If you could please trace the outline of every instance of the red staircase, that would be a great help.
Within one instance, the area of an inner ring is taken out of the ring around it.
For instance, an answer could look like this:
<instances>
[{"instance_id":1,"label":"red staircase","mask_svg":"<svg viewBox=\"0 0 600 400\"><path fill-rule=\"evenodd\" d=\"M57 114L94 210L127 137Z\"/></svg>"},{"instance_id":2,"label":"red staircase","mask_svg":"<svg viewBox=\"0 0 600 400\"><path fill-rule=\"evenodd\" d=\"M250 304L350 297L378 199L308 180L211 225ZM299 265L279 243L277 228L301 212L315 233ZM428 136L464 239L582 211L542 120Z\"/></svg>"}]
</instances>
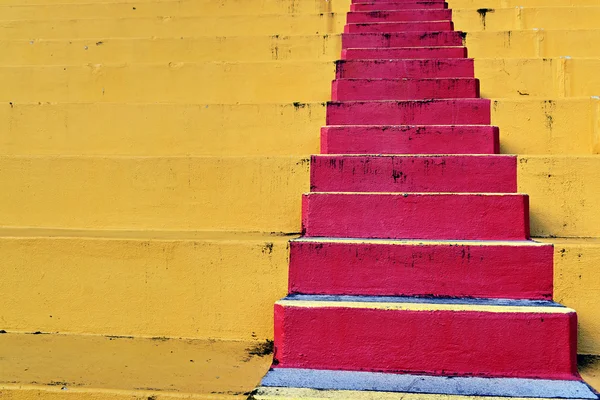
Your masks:
<instances>
[{"instance_id":1,"label":"red staircase","mask_svg":"<svg viewBox=\"0 0 600 400\"><path fill-rule=\"evenodd\" d=\"M275 305L275 352L273 366L256 398L277 397L276 389L357 390L521 397L598 398L579 378L576 362L576 314L552 301L553 246L529 241L528 196L517 192L516 156L498 155L498 128L490 126L490 100L479 98L479 84L458 32L452 31L451 12L443 1L375 0L363 4L354 0L343 38L343 50L327 111L327 125L321 132L323 154L311 157L311 192L303 196L303 238L291 242L289 296ZM461 378L460 390L447 377ZM414 384L415 379L427 383L425 390Z\"/></svg>"}]
</instances>

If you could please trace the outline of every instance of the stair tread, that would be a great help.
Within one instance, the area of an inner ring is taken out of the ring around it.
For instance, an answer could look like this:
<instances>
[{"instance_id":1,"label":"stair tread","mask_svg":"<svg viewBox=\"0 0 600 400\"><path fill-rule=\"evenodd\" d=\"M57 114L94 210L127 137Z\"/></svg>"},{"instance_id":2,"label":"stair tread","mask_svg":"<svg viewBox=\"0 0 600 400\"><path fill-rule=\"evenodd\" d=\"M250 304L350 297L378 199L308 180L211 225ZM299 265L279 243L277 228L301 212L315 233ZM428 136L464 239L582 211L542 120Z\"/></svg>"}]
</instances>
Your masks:
<instances>
[{"instance_id":1,"label":"stair tread","mask_svg":"<svg viewBox=\"0 0 600 400\"><path fill-rule=\"evenodd\" d=\"M411 245L415 246L426 245L472 246L526 246L537 247L552 246L548 243L542 243L531 240L517 240L513 241L491 240L423 240L393 239L347 238L323 237L299 237L291 241L298 242L323 243L374 244L389 245ZM600 242L600 239L596 239L595 242Z\"/></svg>"},{"instance_id":2,"label":"stair tread","mask_svg":"<svg viewBox=\"0 0 600 400\"><path fill-rule=\"evenodd\" d=\"M14 384L17 391L21 385L36 385L27 389L53 390L67 394L74 391L86 391L90 399L95 398L92 393L109 392L116 398L143 398L156 398L148 396L153 392L161 396L170 394L193 393L197 395L222 395L227 399L231 393L242 393L251 391L268 367L271 358L250 353L260 353L263 342L204 340L194 339L121 337L115 336L6 333L0 335L0 362L2 393L8 395L6 384ZM77 398L83 398L87 397L83 394Z\"/></svg>"},{"instance_id":3,"label":"stair tread","mask_svg":"<svg viewBox=\"0 0 600 400\"><path fill-rule=\"evenodd\" d=\"M296 307L358 308L405 311L452 311L475 312L516 313L533 313L566 314L575 313L574 310L553 301L547 300L499 299L467 298L419 297L397 296L366 296L344 295L316 295L292 294L276 302L277 305Z\"/></svg>"},{"instance_id":4,"label":"stair tread","mask_svg":"<svg viewBox=\"0 0 600 400\"><path fill-rule=\"evenodd\" d=\"M445 394L465 399L469 396L484 396L546 398L599 399L586 384L577 380L562 380L507 378L451 377L354 371L313 370L307 369L282 368L269 371L261 383L262 387L258 391L256 399L275 398L280 395L297 393L289 398L300 398L306 395L307 391L297 390L300 388L321 390L324 398L366 399L366 397L346 392L343 397L328 397L328 390L358 391L433 394ZM401 397L381 397L387 399L398 399ZM411 397L402 397L403 400ZM312 394L308 397L313 398Z\"/></svg>"}]
</instances>

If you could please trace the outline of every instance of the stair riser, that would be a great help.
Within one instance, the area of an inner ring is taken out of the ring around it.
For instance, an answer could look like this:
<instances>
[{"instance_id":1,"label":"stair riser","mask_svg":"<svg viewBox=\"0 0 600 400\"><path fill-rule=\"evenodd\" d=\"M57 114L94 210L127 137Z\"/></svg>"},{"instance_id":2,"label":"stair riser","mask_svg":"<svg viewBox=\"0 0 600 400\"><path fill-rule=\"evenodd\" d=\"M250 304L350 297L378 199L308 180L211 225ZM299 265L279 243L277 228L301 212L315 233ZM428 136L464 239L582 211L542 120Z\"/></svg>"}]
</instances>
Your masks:
<instances>
[{"instance_id":1,"label":"stair riser","mask_svg":"<svg viewBox=\"0 0 600 400\"><path fill-rule=\"evenodd\" d=\"M505 156L477 156L473 157L455 156L388 157L368 156L312 156L310 171L312 192L453 192L476 193L515 193L517 189L517 157Z\"/></svg>"},{"instance_id":2,"label":"stair riser","mask_svg":"<svg viewBox=\"0 0 600 400\"><path fill-rule=\"evenodd\" d=\"M468 125L475 124L490 124L490 102L486 99L478 99L466 100L449 100L402 102L343 102L329 103L327 107L327 125L388 125L415 124L434 125L438 124L449 125L464 124Z\"/></svg>"},{"instance_id":3,"label":"stair riser","mask_svg":"<svg viewBox=\"0 0 600 400\"><path fill-rule=\"evenodd\" d=\"M415 48L355 48L343 49L341 59L344 60L369 59L375 60L378 59L415 59L438 58L467 58L467 50L463 47L430 48L424 47L417 47Z\"/></svg>"},{"instance_id":4,"label":"stair riser","mask_svg":"<svg viewBox=\"0 0 600 400\"><path fill-rule=\"evenodd\" d=\"M351 11L372 11L397 10L420 9L444 9L448 8L448 4L441 2L418 2L414 3L388 3L384 4L372 3L359 3L351 5Z\"/></svg>"},{"instance_id":5,"label":"stair riser","mask_svg":"<svg viewBox=\"0 0 600 400\"><path fill-rule=\"evenodd\" d=\"M553 246L510 246L429 244L409 245L392 244L312 242L292 241L290 250L289 283L289 293L312 294L386 296L435 296L548 300L552 299L553 277Z\"/></svg>"},{"instance_id":6,"label":"stair riser","mask_svg":"<svg viewBox=\"0 0 600 400\"><path fill-rule=\"evenodd\" d=\"M435 99L479 98L479 82L474 79L450 79L428 80L375 80L366 79L362 80L337 80L332 83L332 101L341 101L380 100L412 100Z\"/></svg>"},{"instance_id":7,"label":"stair riser","mask_svg":"<svg viewBox=\"0 0 600 400\"><path fill-rule=\"evenodd\" d=\"M474 64L472 59L431 59L429 60L368 60L364 61L360 60L338 61L336 71L336 79L349 79L353 78L372 79L426 78L474 78Z\"/></svg>"},{"instance_id":8,"label":"stair riser","mask_svg":"<svg viewBox=\"0 0 600 400\"><path fill-rule=\"evenodd\" d=\"M313 193L303 195L303 232L308 237L335 237L452 240L523 240L529 238L529 224L528 197L524 195L466 195L444 194L437 195L417 194L363 194Z\"/></svg>"},{"instance_id":9,"label":"stair riser","mask_svg":"<svg viewBox=\"0 0 600 400\"><path fill-rule=\"evenodd\" d=\"M344 49L349 48L365 48L388 47L411 47L434 46L463 46L461 32L446 31L440 32L423 32L385 33L368 33L356 34L344 33L342 36L342 46Z\"/></svg>"},{"instance_id":10,"label":"stair riser","mask_svg":"<svg viewBox=\"0 0 600 400\"><path fill-rule=\"evenodd\" d=\"M275 305L275 367L393 372L411 372L439 375L565 379L576 379L576 314L522 313L501 313L466 311L413 311L328 307L295 307Z\"/></svg>"},{"instance_id":11,"label":"stair riser","mask_svg":"<svg viewBox=\"0 0 600 400\"><path fill-rule=\"evenodd\" d=\"M366 4L364 3L371 4L409 4L418 3L418 1L410 1L388 0L352 0L350 4ZM427 2L434 3L445 3L446 0L427 0Z\"/></svg>"},{"instance_id":12,"label":"stair riser","mask_svg":"<svg viewBox=\"0 0 600 400\"><path fill-rule=\"evenodd\" d=\"M350 127L326 127L321 128L321 153L326 154L495 154L499 152L499 133L497 127L483 126L472 127L468 126L457 127L443 126L438 127L426 126L414 127L402 126L396 127L384 126L364 127L360 126Z\"/></svg>"},{"instance_id":13,"label":"stair riser","mask_svg":"<svg viewBox=\"0 0 600 400\"><path fill-rule=\"evenodd\" d=\"M407 32L443 31L453 31L453 23L449 21L433 21L431 22L401 22L377 23L347 24L344 29L344 33L384 33Z\"/></svg>"},{"instance_id":14,"label":"stair riser","mask_svg":"<svg viewBox=\"0 0 600 400\"><path fill-rule=\"evenodd\" d=\"M347 15L347 23L367 23L390 22L409 22L432 21L450 21L452 17L452 10L446 9L440 9L438 10L410 10L388 11L376 11L354 12L349 12Z\"/></svg>"}]
</instances>

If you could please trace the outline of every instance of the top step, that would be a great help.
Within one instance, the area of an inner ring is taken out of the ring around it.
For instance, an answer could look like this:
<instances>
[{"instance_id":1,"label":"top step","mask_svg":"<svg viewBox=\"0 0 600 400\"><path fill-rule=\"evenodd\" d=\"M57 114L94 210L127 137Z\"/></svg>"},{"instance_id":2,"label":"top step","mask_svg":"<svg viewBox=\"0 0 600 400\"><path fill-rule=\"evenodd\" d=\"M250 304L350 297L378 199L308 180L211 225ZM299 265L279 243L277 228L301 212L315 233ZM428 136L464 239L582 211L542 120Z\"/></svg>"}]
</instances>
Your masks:
<instances>
[{"instance_id":1,"label":"top step","mask_svg":"<svg viewBox=\"0 0 600 400\"><path fill-rule=\"evenodd\" d=\"M422 9L420 10L440 9L444 9L448 8L448 4L442 2L422 1L411 3L404 2L402 3L387 3L383 4L374 2L356 3L351 5L351 11L376 11L399 10Z\"/></svg>"}]
</instances>

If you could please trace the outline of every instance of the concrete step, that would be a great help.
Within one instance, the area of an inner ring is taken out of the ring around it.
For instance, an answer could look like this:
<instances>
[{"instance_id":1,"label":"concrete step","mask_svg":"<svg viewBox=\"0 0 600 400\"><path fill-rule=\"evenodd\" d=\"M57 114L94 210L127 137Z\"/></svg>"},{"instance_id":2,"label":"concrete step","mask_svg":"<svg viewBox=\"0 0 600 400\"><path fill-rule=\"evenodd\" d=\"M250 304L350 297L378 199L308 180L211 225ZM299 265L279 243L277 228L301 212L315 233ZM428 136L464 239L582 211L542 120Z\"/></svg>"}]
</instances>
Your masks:
<instances>
[{"instance_id":1,"label":"concrete step","mask_svg":"<svg viewBox=\"0 0 600 400\"><path fill-rule=\"evenodd\" d=\"M455 30L452 21L421 21L419 22L396 22L374 23L347 23L344 28L344 33L386 33L409 32L447 31Z\"/></svg>"},{"instance_id":2,"label":"concrete step","mask_svg":"<svg viewBox=\"0 0 600 400\"><path fill-rule=\"evenodd\" d=\"M362 23L385 22L409 22L432 21L450 21L452 18L452 10L446 9L435 9L431 10L425 9L423 10L420 9L416 10L404 10L382 11L353 11L347 13L347 23Z\"/></svg>"},{"instance_id":3,"label":"concrete step","mask_svg":"<svg viewBox=\"0 0 600 400\"><path fill-rule=\"evenodd\" d=\"M307 399L392 400L406 400L431 399L466 400L507 398L522 399L529 395L541 400L558 399L599 399L591 388L580 380L564 380L509 378L444 377L437 376L349 371L278 368L268 372L253 396L257 400Z\"/></svg>"},{"instance_id":4,"label":"concrete step","mask_svg":"<svg viewBox=\"0 0 600 400\"><path fill-rule=\"evenodd\" d=\"M78 398L83 400L102 399L124 400L129 399L175 399L183 397L197 399L242 399L248 397L242 393L251 392L268 368L271 357L267 355L269 346L265 342L251 341L197 340L160 337L150 338L111 336L5 333L0 336L0 350L3 356L0 362L3 397L15 399L27 398L62 399Z\"/></svg>"},{"instance_id":5,"label":"concrete step","mask_svg":"<svg viewBox=\"0 0 600 400\"><path fill-rule=\"evenodd\" d=\"M515 193L517 189L517 160L515 156L502 155L335 155L312 155L311 160L311 192L455 192L478 193Z\"/></svg>"},{"instance_id":6,"label":"concrete step","mask_svg":"<svg viewBox=\"0 0 600 400\"><path fill-rule=\"evenodd\" d=\"M450 99L448 100L422 100L400 101L378 101L330 102L327 106L327 125L398 125L402 124L413 125L435 125L439 124L448 125L467 125L490 124L490 101L486 99Z\"/></svg>"},{"instance_id":7,"label":"concrete step","mask_svg":"<svg viewBox=\"0 0 600 400\"><path fill-rule=\"evenodd\" d=\"M336 79L365 78L375 79L416 78L474 78L474 63L472 59L451 59L412 59L390 60L341 60L336 63Z\"/></svg>"},{"instance_id":8,"label":"concrete step","mask_svg":"<svg viewBox=\"0 0 600 400\"><path fill-rule=\"evenodd\" d=\"M499 145L499 128L486 125L441 126L428 125L414 126L401 126L326 126L321 129L321 153L328 154L493 154L498 153Z\"/></svg>"},{"instance_id":9,"label":"concrete step","mask_svg":"<svg viewBox=\"0 0 600 400\"><path fill-rule=\"evenodd\" d=\"M95 157L69 156L5 156L0 158L0 176L4 189L0 194L0 217L4 227L29 227L104 230L216 231L261 232L299 232L301 219L299 203L300 194L309 190L308 160L300 157L134 157L100 156ZM244 192L243 199L238 196Z\"/></svg>"},{"instance_id":10,"label":"concrete step","mask_svg":"<svg viewBox=\"0 0 600 400\"><path fill-rule=\"evenodd\" d=\"M384 100L413 100L459 98L479 98L479 80L471 78L441 78L419 79L403 78L405 79L335 79L332 84L332 101Z\"/></svg>"},{"instance_id":11,"label":"concrete step","mask_svg":"<svg viewBox=\"0 0 600 400\"><path fill-rule=\"evenodd\" d=\"M226 104L294 103L323 102L330 98L330 83L335 73L335 63L301 61L280 63L222 63L218 62L121 65L54 66L0 66L0 102L88 102L181 103Z\"/></svg>"},{"instance_id":12,"label":"concrete step","mask_svg":"<svg viewBox=\"0 0 600 400\"><path fill-rule=\"evenodd\" d=\"M529 238L529 229L528 196L521 194L443 193L409 193L324 192L304 194L302 208L303 234L308 237L369 238L396 239L466 240L524 240Z\"/></svg>"},{"instance_id":13,"label":"concrete step","mask_svg":"<svg viewBox=\"0 0 600 400\"><path fill-rule=\"evenodd\" d=\"M94 229L90 227L82 230L24 228L0 228L0 245L5 271L0 285L4 298L2 309L2 330L10 331L157 337L218 338L226 340L267 340L273 336L272 304L286 294L289 236L241 232L191 231L111 230ZM20 368L0 366L2 383L7 383L7 374L22 372ZM238 293L260 290L243 302L238 302ZM10 362L1 341L7 337L0 334L0 346L3 356L1 362ZM63 380L54 378L47 380L32 379L42 383ZM244 279L233 279L243 273Z\"/></svg>"},{"instance_id":14,"label":"concrete step","mask_svg":"<svg viewBox=\"0 0 600 400\"><path fill-rule=\"evenodd\" d=\"M240 63L247 62L282 61L333 61L339 59L341 48L340 35L278 36L261 36L243 36L221 37L214 36L174 38L140 38L31 40L16 40L0 41L0 65L61 65L161 63L165 65L171 62L186 62L190 63L218 61L223 61Z\"/></svg>"},{"instance_id":15,"label":"concrete step","mask_svg":"<svg viewBox=\"0 0 600 400\"><path fill-rule=\"evenodd\" d=\"M553 249L551 245L527 241L500 242L488 241L475 242L338 239L317 239L301 238L290 242L289 292L293 294L356 295L373 296L417 296L499 298L545 300L552 300L553 286Z\"/></svg>"},{"instance_id":16,"label":"concrete step","mask_svg":"<svg viewBox=\"0 0 600 400\"><path fill-rule=\"evenodd\" d=\"M574 311L549 301L458 299L431 299L384 297L291 295L275 304L275 341L274 368L298 368L427 374L432 375L532 378L578 380L576 361L576 315Z\"/></svg>"},{"instance_id":17,"label":"concrete step","mask_svg":"<svg viewBox=\"0 0 600 400\"><path fill-rule=\"evenodd\" d=\"M388 47L408 47L443 46L463 46L462 32L452 31L438 31L436 32L406 32L384 33L346 33L342 34L342 46L344 49L349 48L365 48Z\"/></svg>"},{"instance_id":18,"label":"concrete step","mask_svg":"<svg viewBox=\"0 0 600 400\"><path fill-rule=\"evenodd\" d=\"M431 58L435 59L452 58L467 58L467 48L458 46L447 46L443 47L408 47L386 48L347 48L342 50L341 60L364 59L424 59Z\"/></svg>"},{"instance_id":19,"label":"concrete step","mask_svg":"<svg viewBox=\"0 0 600 400\"><path fill-rule=\"evenodd\" d=\"M245 15L278 14L282 15L293 14L346 13L349 9L348 1L331 0L327 2L322 1L288 3L275 0L266 0L256 4L245 3L240 1L226 1L218 2L203 0L198 1L194 0L168 1L160 0L96 1L76 1L62 0L55 3L34 0L11 4L7 2L0 3L0 20L33 20L96 18L152 17L163 16L177 17L194 16L210 16L217 17L222 16Z\"/></svg>"},{"instance_id":20,"label":"concrete step","mask_svg":"<svg viewBox=\"0 0 600 400\"><path fill-rule=\"evenodd\" d=\"M546 4L542 6L535 7L529 4L525 7L519 6L511 8L493 8L489 7L477 9L458 9L451 4L453 10L452 19L457 29L467 32L478 31L498 31L543 29L547 30L584 29L597 29L599 25L595 22L600 18L600 7L598 2L592 6L584 7L580 6L564 7Z\"/></svg>"},{"instance_id":21,"label":"concrete step","mask_svg":"<svg viewBox=\"0 0 600 400\"><path fill-rule=\"evenodd\" d=\"M342 32L345 21L345 14L324 13L326 14L278 15L247 15L227 16L216 18L211 16L193 17L177 17L163 16L148 18L109 18L99 19L93 18L71 19L0 21L0 40L22 39L26 40L45 39L80 39L93 38L98 40L123 37L160 37L235 36L333 34Z\"/></svg>"},{"instance_id":22,"label":"concrete step","mask_svg":"<svg viewBox=\"0 0 600 400\"><path fill-rule=\"evenodd\" d=\"M226 156L230 157L251 156L275 157L280 156L294 156L294 163L307 159L309 154L317 153L319 148L319 130L326 120L326 103L225 104L109 103L12 103L0 103L0 155L75 156Z\"/></svg>"},{"instance_id":23,"label":"concrete step","mask_svg":"<svg viewBox=\"0 0 600 400\"><path fill-rule=\"evenodd\" d=\"M395 10L418 9L443 9L448 8L448 4L444 2L421 0L423 1L407 2L385 3L379 3L371 1L367 1L359 3L355 3L351 4L350 11L380 11Z\"/></svg>"},{"instance_id":24,"label":"concrete step","mask_svg":"<svg viewBox=\"0 0 600 400\"><path fill-rule=\"evenodd\" d=\"M0 150L3 155L62 155L195 156L273 156L294 155L299 158L319 152L319 129L326 124L326 103L222 104L176 104L90 103L26 104L13 102L0 104ZM600 116L599 99L577 98L545 100L521 96L517 99L497 99L491 105L491 123L502 128L501 152L512 154L549 154L579 156L587 154L591 156L600 146L593 123ZM481 126L474 127L466 137L450 127L435 126L436 135L451 133L448 141L427 140L430 136L417 134L430 127L421 126L409 136L402 136L407 122L400 119L392 123L402 126L396 128L385 126L352 126L345 121L341 122L344 126L329 128L331 139L322 144L322 150L331 153L446 153L496 153L494 134L491 130L484 133ZM370 141L363 133L374 136L378 140ZM571 174L578 175L583 172L575 167ZM121 120L127 120L130 124L122 125ZM490 112L490 103L483 108ZM437 124L432 119L425 124ZM218 135L219 141L209 140ZM432 145L440 146L434 152Z\"/></svg>"}]
</instances>

